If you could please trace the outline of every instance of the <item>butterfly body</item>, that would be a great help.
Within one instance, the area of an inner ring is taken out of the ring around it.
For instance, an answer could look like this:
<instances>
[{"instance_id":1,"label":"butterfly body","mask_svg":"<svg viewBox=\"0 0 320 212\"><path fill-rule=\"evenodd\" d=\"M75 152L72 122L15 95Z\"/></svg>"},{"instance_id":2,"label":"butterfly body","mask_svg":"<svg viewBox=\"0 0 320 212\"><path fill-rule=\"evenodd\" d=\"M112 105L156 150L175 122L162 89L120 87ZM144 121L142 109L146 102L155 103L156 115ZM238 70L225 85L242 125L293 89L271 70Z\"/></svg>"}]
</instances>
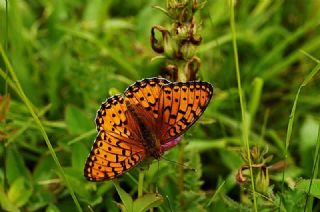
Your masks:
<instances>
[{"instance_id":1,"label":"butterfly body","mask_svg":"<svg viewBox=\"0 0 320 212\"><path fill-rule=\"evenodd\" d=\"M155 159L159 159L163 154L163 151L161 151L161 144L160 139L155 132L155 126L156 124L154 119L150 117L146 114L144 109L138 104L132 104L128 101L126 101L126 104L128 109L127 114L128 112L127 116L132 116L135 122L138 127L139 136L141 140L141 143L144 147L146 152L146 156L151 156L155 158Z\"/></svg>"},{"instance_id":2,"label":"butterfly body","mask_svg":"<svg viewBox=\"0 0 320 212\"><path fill-rule=\"evenodd\" d=\"M97 113L96 122L98 134L87 160L84 170L84 174L87 179L91 181L100 181L113 179L119 176L133 168L146 159L152 157L156 159L160 159L164 152L171 148L179 143L184 132L193 125L202 114L209 103L214 89L210 83L198 81L182 82L171 82L162 78L148 78L137 82L126 89L123 95L116 95L109 98L103 103Z\"/></svg>"}]
</instances>

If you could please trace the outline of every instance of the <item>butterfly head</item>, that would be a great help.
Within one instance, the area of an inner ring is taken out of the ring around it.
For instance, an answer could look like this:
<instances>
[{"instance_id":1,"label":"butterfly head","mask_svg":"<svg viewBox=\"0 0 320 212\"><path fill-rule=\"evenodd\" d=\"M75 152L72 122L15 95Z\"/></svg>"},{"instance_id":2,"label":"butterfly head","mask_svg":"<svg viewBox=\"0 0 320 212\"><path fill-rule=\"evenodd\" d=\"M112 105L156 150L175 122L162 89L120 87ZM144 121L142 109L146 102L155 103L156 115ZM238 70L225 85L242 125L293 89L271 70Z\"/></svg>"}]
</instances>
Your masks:
<instances>
[{"instance_id":1,"label":"butterfly head","mask_svg":"<svg viewBox=\"0 0 320 212\"><path fill-rule=\"evenodd\" d=\"M146 146L146 149L149 155L158 160L159 159L161 158L164 153L163 149L161 145L160 140L158 140L155 136L150 140L149 141L149 145Z\"/></svg>"}]
</instances>

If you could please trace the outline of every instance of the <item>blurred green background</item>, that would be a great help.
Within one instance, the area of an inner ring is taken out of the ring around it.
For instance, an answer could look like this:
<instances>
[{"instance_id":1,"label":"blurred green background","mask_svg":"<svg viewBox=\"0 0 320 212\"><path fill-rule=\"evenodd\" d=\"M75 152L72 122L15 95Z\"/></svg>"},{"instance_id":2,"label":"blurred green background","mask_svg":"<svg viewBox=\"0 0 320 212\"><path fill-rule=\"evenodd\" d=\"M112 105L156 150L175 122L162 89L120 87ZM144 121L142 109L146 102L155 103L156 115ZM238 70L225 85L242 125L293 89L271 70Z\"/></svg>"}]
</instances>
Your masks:
<instances>
[{"instance_id":1,"label":"blurred green background","mask_svg":"<svg viewBox=\"0 0 320 212\"><path fill-rule=\"evenodd\" d=\"M65 173L83 210L119 211L115 202L122 202L112 182L98 183L87 182L83 176L83 167L96 134L94 121L97 110L105 99L113 94L122 92L129 85L142 78L157 76L162 73L165 60L150 60L158 55L152 51L149 40L151 27L157 24L170 28L170 17L151 7L157 5L166 7L165 1L148 0L134 1L95 0L87 1L66 0L48 1L24 1L10 0L6 12L6 0L0 0L0 40L25 93L32 103L33 107L43 124ZM241 129L241 112L237 87L235 64L230 27L230 6L227 0L210 0L196 16L197 22L201 24L202 43L198 48L197 56L201 58L202 64L198 74L200 79L210 82L215 86L215 96L201 119L186 133L182 144L168 152L164 157L198 170L194 172L179 165L163 160L153 163L146 173L144 187L148 194L158 189L163 198L158 211L175 211L250 210L251 205L250 184L241 186L236 183L236 173L246 162L241 159L241 149L243 145ZM273 155L272 161L268 161L268 166L283 161L289 116L299 87L318 62L307 55L320 59L320 1L315 0L297 1L262 1L237 1L235 7L235 19L241 79L246 101L250 144L269 149L267 156ZM16 91L11 77L6 77L5 62L1 56L0 98L0 197L1 207L5 210L39 211L75 211L76 207L52 158L37 124ZM269 171L270 182L266 193L258 196L258 210L278 209L281 196L284 200L280 209L284 211L301 211L305 204L305 186L296 186L301 179L311 179L320 117L319 73L301 91L295 114L288 154L289 165L282 180L283 171ZM121 187L136 200L138 168L119 178ZM10 95L10 105L6 108L5 93ZM320 197L320 192L311 190L313 196ZM314 209L320 209L319 203L314 201Z\"/></svg>"}]
</instances>

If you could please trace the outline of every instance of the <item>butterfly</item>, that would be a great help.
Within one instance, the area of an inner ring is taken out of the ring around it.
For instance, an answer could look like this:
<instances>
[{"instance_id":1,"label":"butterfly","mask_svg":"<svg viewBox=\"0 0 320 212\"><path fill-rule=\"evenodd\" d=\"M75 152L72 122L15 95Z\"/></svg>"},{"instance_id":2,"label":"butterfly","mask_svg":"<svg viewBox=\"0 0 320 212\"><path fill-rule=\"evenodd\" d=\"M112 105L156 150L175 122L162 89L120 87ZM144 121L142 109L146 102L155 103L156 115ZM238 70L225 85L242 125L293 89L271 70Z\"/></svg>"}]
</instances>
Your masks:
<instances>
[{"instance_id":1,"label":"butterfly","mask_svg":"<svg viewBox=\"0 0 320 212\"><path fill-rule=\"evenodd\" d=\"M145 159L150 158L160 159L164 152L176 145L181 140L181 136L192 126L205 110L211 99L213 92L213 88L210 83L201 81L177 82L171 82L166 79L154 77L156 78L147 78L136 82L124 91L124 95L118 94L107 99L101 106L96 115L96 125L98 133L86 162L84 169L84 176L90 181L101 181L114 179L132 169Z\"/></svg>"}]
</instances>

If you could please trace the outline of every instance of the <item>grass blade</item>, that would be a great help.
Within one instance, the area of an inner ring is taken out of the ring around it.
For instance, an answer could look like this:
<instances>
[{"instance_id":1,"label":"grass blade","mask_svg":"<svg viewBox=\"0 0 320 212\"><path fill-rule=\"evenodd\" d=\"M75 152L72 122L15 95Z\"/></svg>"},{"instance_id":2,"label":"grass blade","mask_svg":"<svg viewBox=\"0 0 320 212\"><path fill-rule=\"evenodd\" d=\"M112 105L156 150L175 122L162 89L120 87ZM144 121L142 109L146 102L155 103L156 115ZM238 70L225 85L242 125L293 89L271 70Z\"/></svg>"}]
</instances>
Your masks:
<instances>
[{"instance_id":1,"label":"grass blade","mask_svg":"<svg viewBox=\"0 0 320 212\"><path fill-rule=\"evenodd\" d=\"M320 69L320 63L318 63L318 64L306 77L302 83L299 87L295 97L292 109L290 114L289 119L287 130L285 145L284 161L287 161L288 155L288 150L290 143L292 132L294 121L295 113L300 93L303 87L307 85L316 74L317 74ZM283 170L282 178L281 193L283 193L284 187L284 182L285 170ZM278 208L281 208L282 201L282 197L280 200L280 207Z\"/></svg>"},{"instance_id":2,"label":"grass blade","mask_svg":"<svg viewBox=\"0 0 320 212\"><path fill-rule=\"evenodd\" d=\"M43 126L30 101L27 96L26 96L12 67L3 49L2 44L0 44L0 52L5 63L16 87L18 92L18 94L24 103L27 107L30 113L34 119L39 128L48 148L53 159L56 164L61 175L70 193L75 204L79 211L83 211L82 210L75 194L65 175L62 167L54 151L48 136Z\"/></svg>"},{"instance_id":3,"label":"grass blade","mask_svg":"<svg viewBox=\"0 0 320 212\"><path fill-rule=\"evenodd\" d=\"M254 183L252 165L250 151L249 145L248 128L244 98L243 96L241 82L240 71L238 55L236 37L234 10L234 8L235 1L231 0L229 1L230 5L230 14L231 12L230 19L230 24L233 40L232 38L233 44L234 56L236 68L236 73L238 88L238 92L240 100L241 113L242 119L242 134L244 142L244 144L247 150L247 155L249 163L250 171L251 184L253 197L254 210L257 211L257 204L256 200L255 187Z\"/></svg>"},{"instance_id":4,"label":"grass blade","mask_svg":"<svg viewBox=\"0 0 320 212\"><path fill-rule=\"evenodd\" d=\"M313 186L313 180L317 178L319 168L320 148L320 126L319 124L318 132L316 148L314 160L312 172L312 177L310 181L310 183L308 189L304 211L312 211L313 202L313 198L312 196L309 201L309 197L310 195L312 184Z\"/></svg>"}]
</instances>

